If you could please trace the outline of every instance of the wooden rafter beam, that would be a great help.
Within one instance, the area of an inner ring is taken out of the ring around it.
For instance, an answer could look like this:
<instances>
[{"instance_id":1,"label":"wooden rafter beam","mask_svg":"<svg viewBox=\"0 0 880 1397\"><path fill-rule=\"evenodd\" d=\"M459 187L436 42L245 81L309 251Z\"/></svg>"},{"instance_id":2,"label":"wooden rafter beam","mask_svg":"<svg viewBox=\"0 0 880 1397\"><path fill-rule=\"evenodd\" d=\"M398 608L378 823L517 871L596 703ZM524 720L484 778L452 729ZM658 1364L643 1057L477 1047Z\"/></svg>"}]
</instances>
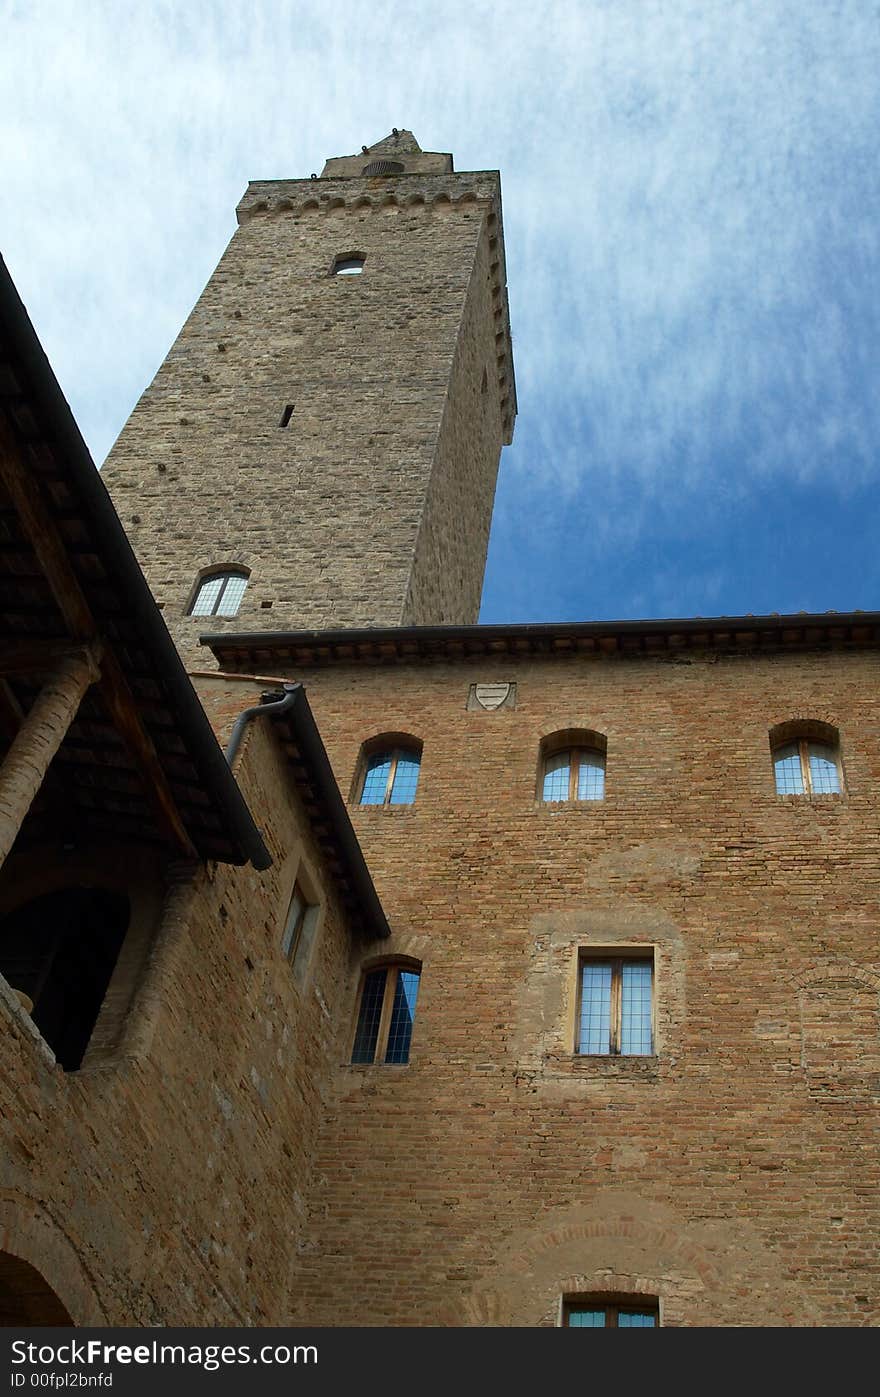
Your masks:
<instances>
[{"instance_id":1,"label":"wooden rafter beam","mask_svg":"<svg viewBox=\"0 0 880 1397\"><path fill-rule=\"evenodd\" d=\"M5 416L0 415L0 479L16 511L20 524L40 564L55 601L73 640L87 643L98 640L98 629L89 604L61 537L33 476L28 468L24 450ZM170 786L149 733L144 724L127 680L115 655L107 649L101 664L100 690L113 724L128 749L140 772L162 828L187 859L197 858L196 852L181 818Z\"/></svg>"},{"instance_id":2,"label":"wooden rafter beam","mask_svg":"<svg viewBox=\"0 0 880 1397\"><path fill-rule=\"evenodd\" d=\"M100 645L82 647L69 655L47 679L23 720L0 767L0 866L5 861L20 831L25 818L46 776L48 769L75 717L85 692L99 676Z\"/></svg>"}]
</instances>

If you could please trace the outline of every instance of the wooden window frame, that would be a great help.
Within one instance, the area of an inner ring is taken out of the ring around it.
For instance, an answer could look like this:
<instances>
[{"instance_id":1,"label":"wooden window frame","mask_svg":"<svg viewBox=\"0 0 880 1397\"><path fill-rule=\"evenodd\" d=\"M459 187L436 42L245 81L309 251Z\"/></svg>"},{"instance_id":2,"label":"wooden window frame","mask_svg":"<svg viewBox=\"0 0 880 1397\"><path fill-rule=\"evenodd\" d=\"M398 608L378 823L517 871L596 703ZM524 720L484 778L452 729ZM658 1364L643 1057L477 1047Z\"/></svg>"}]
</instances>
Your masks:
<instances>
[{"instance_id":1,"label":"wooden window frame","mask_svg":"<svg viewBox=\"0 0 880 1397\"><path fill-rule=\"evenodd\" d=\"M577 960L577 982L575 1003L574 1040L574 1055L583 1058L621 1058L646 1060L656 1056L657 1035L656 1030L656 959L653 950L616 954L588 949L579 952ZM628 964L648 964L651 969L651 1053L625 1053L621 1051L622 999L622 967ZM580 1049L580 1032L583 985L583 967L588 964L611 965L609 1044L609 1053L595 1053L585 1052Z\"/></svg>"},{"instance_id":2,"label":"wooden window frame","mask_svg":"<svg viewBox=\"0 0 880 1397\"><path fill-rule=\"evenodd\" d=\"M651 1314L655 1321L653 1328L660 1328L659 1301L648 1296L643 1300L636 1296L627 1297L614 1300L586 1295L563 1297L562 1310L562 1327L578 1327L570 1325L570 1317L573 1311L582 1310L603 1311L606 1319L605 1328L617 1328L619 1314Z\"/></svg>"},{"instance_id":3,"label":"wooden window frame","mask_svg":"<svg viewBox=\"0 0 880 1397\"><path fill-rule=\"evenodd\" d=\"M774 767L774 786L777 795L786 798L792 797L835 796L843 794L844 788L843 774L838 741L821 737L797 735L775 742L771 751ZM824 746L833 753L837 772L838 788L837 792L815 792L813 788L809 754L810 745ZM786 746L797 746L803 789L799 792L780 792L776 786L776 774L775 765L778 753Z\"/></svg>"},{"instance_id":4,"label":"wooden window frame","mask_svg":"<svg viewBox=\"0 0 880 1397\"><path fill-rule=\"evenodd\" d=\"M384 960L367 965L362 970L348 1055L349 1064L355 1066L405 1066L409 1064L410 1058L408 1053L406 1062L387 1063L386 1058L391 1021L400 971L419 976L419 990L422 971L421 962L400 958L392 960ZM353 1062L352 1057L357 1038L362 1003L367 980L370 975L381 970L387 971L375 1047L372 1058L368 1061Z\"/></svg>"},{"instance_id":5,"label":"wooden window frame","mask_svg":"<svg viewBox=\"0 0 880 1397\"><path fill-rule=\"evenodd\" d=\"M400 759L411 760L418 757L419 775L420 780L422 753L418 748L399 745L390 749L380 746L364 753L363 768L358 785L358 793L357 804L366 808L384 808L389 806ZM364 803L363 796L369 774L369 763L375 757L390 758L390 766L383 801ZM415 804L415 791L412 801L395 802L395 805Z\"/></svg>"},{"instance_id":6,"label":"wooden window frame","mask_svg":"<svg viewBox=\"0 0 880 1397\"><path fill-rule=\"evenodd\" d=\"M578 803L595 804L604 798L604 780L606 769L606 754L595 747L577 746L579 747L561 747L545 753L542 760L540 794L541 803L548 804ZM562 755L567 755L569 760L569 788L567 797L554 799L544 797L543 790L548 763ZM577 794L581 761L585 757L600 758L603 775L603 797L589 797L579 798Z\"/></svg>"}]
</instances>

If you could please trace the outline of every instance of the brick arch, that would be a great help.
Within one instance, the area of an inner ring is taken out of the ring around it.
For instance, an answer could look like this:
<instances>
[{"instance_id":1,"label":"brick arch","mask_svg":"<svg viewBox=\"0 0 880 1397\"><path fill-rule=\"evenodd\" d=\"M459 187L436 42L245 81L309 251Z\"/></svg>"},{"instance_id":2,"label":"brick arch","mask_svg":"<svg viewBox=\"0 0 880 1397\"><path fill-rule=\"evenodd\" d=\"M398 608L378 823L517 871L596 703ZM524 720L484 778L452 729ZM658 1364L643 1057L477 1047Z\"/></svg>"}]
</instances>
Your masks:
<instances>
[{"instance_id":1,"label":"brick arch","mask_svg":"<svg viewBox=\"0 0 880 1397\"><path fill-rule=\"evenodd\" d=\"M77 1326L103 1326L109 1322L96 1294L93 1281L73 1242L49 1212L34 1201L17 1195L0 1196L0 1296L6 1285L28 1311L30 1318L1 1322L43 1325L70 1324Z\"/></svg>"},{"instance_id":2,"label":"brick arch","mask_svg":"<svg viewBox=\"0 0 880 1397\"><path fill-rule=\"evenodd\" d=\"M790 982L799 990L806 991L831 982L855 982L880 993L880 974L867 967L845 959L839 959L817 963L789 975Z\"/></svg>"},{"instance_id":3,"label":"brick arch","mask_svg":"<svg viewBox=\"0 0 880 1397\"><path fill-rule=\"evenodd\" d=\"M797 991L800 1026L800 1063L810 1096L831 1100L874 1100L877 1074L880 1069L880 975L871 969L842 958L815 963L790 978Z\"/></svg>"},{"instance_id":4,"label":"brick arch","mask_svg":"<svg viewBox=\"0 0 880 1397\"><path fill-rule=\"evenodd\" d=\"M766 1294L773 1293L776 1321L783 1324L818 1323L794 1277L785 1274L779 1257L768 1250L765 1239L740 1223L710 1227L676 1216L666 1207L621 1190L610 1189L593 1196L589 1204L547 1217L542 1226L512 1236L483 1280L442 1316L447 1324L519 1326L553 1325L558 1322L560 1296L567 1294L647 1294L659 1296L664 1324L766 1324Z\"/></svg>"},{"instance_id":5,"label":"brick arch","mask_svg":"<svg viewBox=\"0 0 880 1397\"><path fill-rule=\"evenodd\" d=\"M807 738L833 746L839 746L840 736L838 727L834 723L814 715L807 717L790 718L773 725L769 730L769 741L772 750L800 738Z\"/></svg>"}]
</instances>

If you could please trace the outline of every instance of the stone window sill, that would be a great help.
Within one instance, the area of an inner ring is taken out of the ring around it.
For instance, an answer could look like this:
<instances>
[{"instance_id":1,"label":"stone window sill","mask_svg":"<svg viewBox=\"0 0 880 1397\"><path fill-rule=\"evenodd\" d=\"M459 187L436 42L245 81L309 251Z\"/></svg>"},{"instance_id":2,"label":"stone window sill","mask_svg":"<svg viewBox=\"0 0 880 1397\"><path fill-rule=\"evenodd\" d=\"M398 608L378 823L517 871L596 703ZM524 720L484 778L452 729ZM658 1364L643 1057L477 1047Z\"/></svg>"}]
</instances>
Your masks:
<instances>
[{"instance_id":1,"label":"stone window sill","mask_svg":"<svg viewBox=\"0 0 880 1397\"><path fill-rule=\"evenodd\" d=\"M805 792L776 793L776 804L791 805L829 807L846 802L846 792L809 793Z\"/></svg>"},{"instance_id":2,"label":"stone window sill","mask_svg":"<svg viewBox=\"0 0 880 1397\"><path fill-rule=\"evenodd\" d=\"M544 1059L546 1067L562 1075L580 1079L602 1080L609 1078L636 1081L651 1081L659 1079L661 1061L657 1055L650 1056L567 1054L547 1054Z\"/></svg>"},{"instance_id":3,"label":"stone window sill","mask_svg":"<svg viewBox=\"0 0 880 1397\"><path fill-rule=\"evenodd\" d=\"M355 802L350 808L353 813L360 815L384 817L389 816L412 816L415 812L415 803L389 805L366 805Z\"/></svg>"},{"instance_id":4,"label":"stone window sill","mask_svg":"<svg viewBox=\"0 0 880 1397\"><path fill-rule=\"evenodd\" d=\"M550 801L535 800L534 805L535 813L548 817L574 814L583 815L598 815L607 809L609 803L606 797L601 800L566 801Z\"/></svg>"}]
</instances>

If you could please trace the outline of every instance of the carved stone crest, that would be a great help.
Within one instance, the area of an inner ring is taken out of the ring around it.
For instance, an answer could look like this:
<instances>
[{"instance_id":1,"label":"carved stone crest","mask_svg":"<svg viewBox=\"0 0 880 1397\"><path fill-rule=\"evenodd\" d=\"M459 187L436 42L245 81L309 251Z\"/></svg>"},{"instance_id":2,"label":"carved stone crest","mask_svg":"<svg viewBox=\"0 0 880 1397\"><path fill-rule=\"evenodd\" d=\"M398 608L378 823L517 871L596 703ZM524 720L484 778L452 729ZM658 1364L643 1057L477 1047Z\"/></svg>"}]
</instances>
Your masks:
<instances>
[{"instance_id":1,"label":"carved stone crest","mask_svg":"<svg viewBox=\"0 0 880 1397\"><path fill-rule=\"evenodd\" d=\"M487 711L494 711L503 707L515 707L516 684L509 682L496 682L492 683L477 683L470 686L468 705L469 710L480 709Z\"/></svg>"}]
</instances>

